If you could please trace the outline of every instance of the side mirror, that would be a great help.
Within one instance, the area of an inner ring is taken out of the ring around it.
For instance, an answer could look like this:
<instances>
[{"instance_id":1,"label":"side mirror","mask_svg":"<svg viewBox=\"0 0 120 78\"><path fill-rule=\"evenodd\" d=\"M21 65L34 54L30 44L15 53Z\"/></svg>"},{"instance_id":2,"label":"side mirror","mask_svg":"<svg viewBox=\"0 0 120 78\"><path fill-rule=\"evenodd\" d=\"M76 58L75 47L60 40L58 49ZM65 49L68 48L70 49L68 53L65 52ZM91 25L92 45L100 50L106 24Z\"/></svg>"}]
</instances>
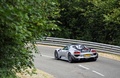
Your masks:
<instances>
[{"instance_id":1,"label":"side mirror","mask_svg":"<svg viewBox=\"0 0 120 78\"><path fill-rule=\"evenodd\" d=\"M59 49L58 51L62 50L63 49Z\"/></svg>"}]
</instances>

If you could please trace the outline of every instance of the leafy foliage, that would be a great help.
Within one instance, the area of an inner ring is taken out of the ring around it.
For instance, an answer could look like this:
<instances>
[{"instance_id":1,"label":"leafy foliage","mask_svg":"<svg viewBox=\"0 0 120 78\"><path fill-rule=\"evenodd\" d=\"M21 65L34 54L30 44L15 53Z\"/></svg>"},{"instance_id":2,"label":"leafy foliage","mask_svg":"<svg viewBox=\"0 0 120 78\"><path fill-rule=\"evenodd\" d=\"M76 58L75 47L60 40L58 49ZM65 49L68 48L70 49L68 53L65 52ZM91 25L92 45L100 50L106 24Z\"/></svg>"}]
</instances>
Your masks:
<instances>
[{"instance_id":1,"label":"leafy foliage","mask_svg":"<svg viewBox=\"0 0 120 78\"><path fill-rule=\"evenodd\" d=\"M58 1L60 4L59 8L61 9L60 13L61 17L57 19L61 22L57 25L61 28L61 31L56 31L56 33L52 36L59 37L69 38L76 39L87 40L92 41L106 43L111 44L120 45L120 26L119 28L120 22L120 1L118 0L58 0Z\"/></svg>"},{"instance_id":2,"label":"leafy foliage","mask_svg":"<svg viewBox=\"0 0 120 78\"><path fill-rule=\"evenodd\" d=\"M56 1L54 0L0 0L0 78L15 78L16 76L16 72L21 72L29 67L30 68L34 68L33 61L33 51L34 49L36 53L35 45L34 44L36 39L41 37L45 35L50 35L50 31L58 29L57 25L55 23L54 25L55 21L54 19L58 16L58 11L59 13L57 6L58 5Z\"/></svg>"}]
</instances>

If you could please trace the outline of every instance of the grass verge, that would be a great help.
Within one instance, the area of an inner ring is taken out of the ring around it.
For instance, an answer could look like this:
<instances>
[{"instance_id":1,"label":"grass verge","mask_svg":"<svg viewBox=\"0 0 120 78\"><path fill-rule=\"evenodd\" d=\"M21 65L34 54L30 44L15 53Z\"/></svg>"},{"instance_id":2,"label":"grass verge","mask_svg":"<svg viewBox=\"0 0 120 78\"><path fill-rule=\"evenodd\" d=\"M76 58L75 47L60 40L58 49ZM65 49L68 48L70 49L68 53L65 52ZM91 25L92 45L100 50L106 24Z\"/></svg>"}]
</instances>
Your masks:
<instances>
[{"instance_id":1,"label":"grass verge","mask_svg":"<svg viewBox=\"0 0 120 78\"><path fill-rule=\"evenodd\" d=\"M109 53L99 52L99 56L111 59L115 60L120 61L120 55L112 54Z\"/></svg>"},{"instance_id":2,"label":"grass verge","mask_svg":"<svg viewBox=\"0 0 120 78\"><path fill-rule=\"evenodd\" d=\"M37 69L36 72L38 74L33 74L32 76L28 74L23 74L17 73L18 77L23 78L53 78L55 77L43 71Z\"/></svg>"}]
</instances>

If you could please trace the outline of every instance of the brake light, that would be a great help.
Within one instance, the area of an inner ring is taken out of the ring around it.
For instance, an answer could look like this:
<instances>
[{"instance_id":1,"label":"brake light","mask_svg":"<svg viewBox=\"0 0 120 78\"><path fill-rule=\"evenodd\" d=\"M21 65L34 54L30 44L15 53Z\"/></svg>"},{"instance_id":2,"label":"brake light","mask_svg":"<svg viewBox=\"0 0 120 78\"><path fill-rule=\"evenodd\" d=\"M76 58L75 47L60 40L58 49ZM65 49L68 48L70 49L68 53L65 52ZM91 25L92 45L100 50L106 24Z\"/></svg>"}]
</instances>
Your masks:
<instances>
[{"instance_id":1,"label":"brake light","mask_svg":"<svg viewBox=\"0 0 120 78\"><path fill-rule=\"evenodd\" d=\"M74 55L80 55L80 54L79 50L78 52L74 52Z\"/></svg>"},{"instance_id":2,"label":"brake light","mask_svg":"<svg viewBox=\"0 0 120 78\"><path fill-rule=\"evenodd\" d=\"M92 49L91 52L96 53L96 50Z\"/></svg>"}]
</instances>

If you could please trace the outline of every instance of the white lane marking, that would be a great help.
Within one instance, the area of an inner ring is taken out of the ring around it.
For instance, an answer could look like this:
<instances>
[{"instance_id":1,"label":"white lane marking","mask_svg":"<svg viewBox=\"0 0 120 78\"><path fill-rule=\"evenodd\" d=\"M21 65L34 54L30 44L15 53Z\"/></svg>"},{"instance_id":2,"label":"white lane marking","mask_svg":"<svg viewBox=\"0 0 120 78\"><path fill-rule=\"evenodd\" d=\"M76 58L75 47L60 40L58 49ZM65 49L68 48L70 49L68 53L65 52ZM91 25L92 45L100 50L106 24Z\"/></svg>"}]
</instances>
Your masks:
<instances>
[{"instance_id":1,"label":"white lane marking","mask_svg":"<svg viewBox=\"0 0 120 78\"><path fill-rule=\"evenodd\" d=\"M91 71L99 75L104 77L104 75L94 70Z\"/></svg>"},{"instance_id":2,"label":"white lane marking","mask_svg":"<svg viewBox=\"0 0 120 78\"><path fill-rule=\"evenodd\" d=\"M88 70L90 69L82 65L78 65L81 67L87 70Z\"/></svg>"},{"instance_id":3,"label":"white lane marking","mask_svg":"<svg viewBox=\"0 0 120 78\"><path fill-rule=\"evenodd\" d=\"M43 57L54 58L54 57L46 55L42 55Z\"/></svg>"},{"instance_id":4,"label":"white lane marking","mask_svg":"<svg viewBox=\"0 0 120 78\"><path fill-rule=\"evenodd\" d=\"M92 70L92 72L104 77L104 75L94 70ZM81 67L87 70L89 70L91 69L82 65L78 65Z\"/></svg>"}]
</instances>

